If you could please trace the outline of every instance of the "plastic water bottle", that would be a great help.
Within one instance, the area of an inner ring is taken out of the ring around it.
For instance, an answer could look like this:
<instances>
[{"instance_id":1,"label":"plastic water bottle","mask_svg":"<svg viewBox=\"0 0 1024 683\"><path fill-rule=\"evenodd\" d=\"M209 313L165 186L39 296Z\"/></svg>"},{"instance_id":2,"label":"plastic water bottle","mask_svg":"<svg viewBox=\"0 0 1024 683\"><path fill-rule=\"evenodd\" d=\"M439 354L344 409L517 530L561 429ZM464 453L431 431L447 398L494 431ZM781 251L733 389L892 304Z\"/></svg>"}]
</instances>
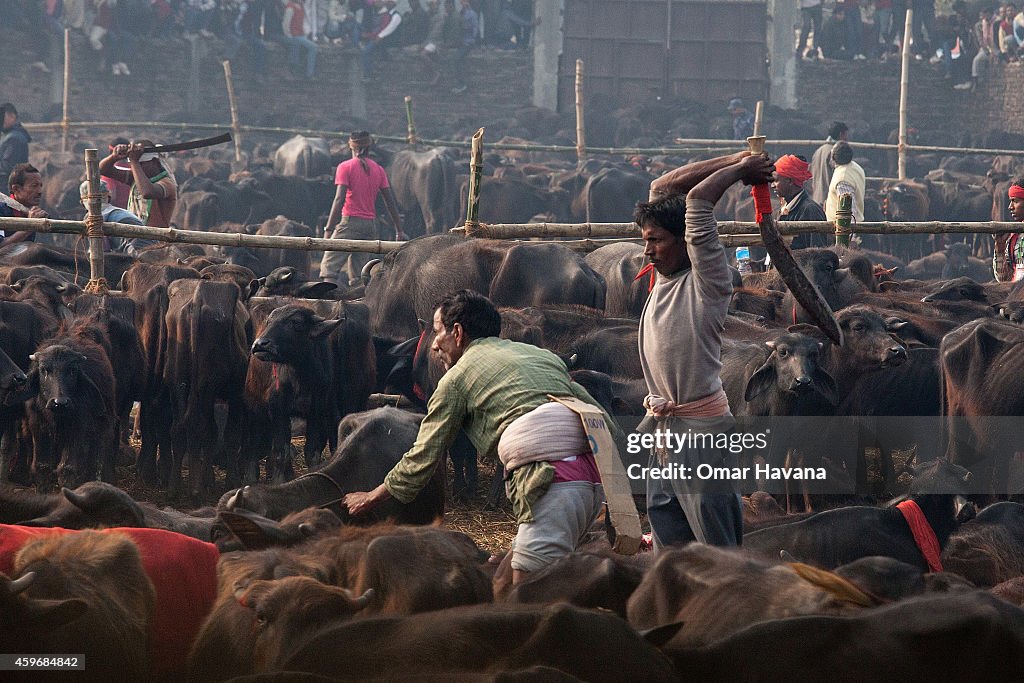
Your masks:
<instances>
[{"instance_id":1,"label":"plastic water bottle","mask_svg":"<svg viewBox=\"0 0 1024 683\"><path fill-rule=\"evenodd\" d=\"M751 271L749 246L741 246L736 248L735 257L736 255L737 269L741 274L750 273Z\"/></svg>"}]
</instances>

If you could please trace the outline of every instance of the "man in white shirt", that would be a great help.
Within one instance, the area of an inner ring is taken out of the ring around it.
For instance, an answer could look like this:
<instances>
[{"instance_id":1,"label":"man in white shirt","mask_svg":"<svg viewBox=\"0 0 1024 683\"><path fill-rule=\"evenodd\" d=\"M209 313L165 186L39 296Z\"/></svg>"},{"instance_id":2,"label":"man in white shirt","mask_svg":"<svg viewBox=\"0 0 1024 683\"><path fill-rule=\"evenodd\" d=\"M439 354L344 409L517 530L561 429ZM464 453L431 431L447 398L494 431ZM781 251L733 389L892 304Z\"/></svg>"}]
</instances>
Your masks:
<instances>
[{"instance_id":1,"label":"man in white shirt","mask_svg":"<svg viewBox=\"0 0 1024 683\"><path fill-rule=\"evenodd\" d=\"M853 195L853 217L858 222L863 221L864 198L866 185L865 172L862 167L853 160L853 154L848 142L839 142L833 147L832 158L834 169L825 206L826 219L831 222L835 220L840 196L848 193Z\"/></svg>"}]
</instances>

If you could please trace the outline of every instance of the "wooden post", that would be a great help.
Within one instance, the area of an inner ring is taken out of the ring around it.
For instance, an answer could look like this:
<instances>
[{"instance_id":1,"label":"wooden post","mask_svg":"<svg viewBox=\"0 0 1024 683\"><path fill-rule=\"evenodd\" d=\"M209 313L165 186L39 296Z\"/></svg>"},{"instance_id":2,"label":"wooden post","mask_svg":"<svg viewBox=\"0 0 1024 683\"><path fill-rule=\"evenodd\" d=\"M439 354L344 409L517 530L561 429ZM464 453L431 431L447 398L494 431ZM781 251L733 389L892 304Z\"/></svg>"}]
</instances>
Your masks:
<instances>
[{"instance_id":1,"label":"wooden post","mask_svg":"<svg viewBox=\"0 0 1024 683\"><path fill-rule=\"evenodd\" d=\"M62 154L67 152L69 111L70 55L70 29L64 29L64 53L63 76L62 113L61 126L62 130L61 147Z\"/></svg>"},{"instance_id":2,"label":"wooden post","mask_svg":"<svg viewBox=\"0 0 1024 683\"><path fill-rule=\"evenodd\" d=\"M853 216L852 206L853 204L853 195L849 193L840 194L835 221L835 240L836 246L849 246L850 242L850 232Z\"/></svg>"},{"instance_id":3,"label":"wooden post","mask_svg":"<svg viewBox=\"0 0 1024 683\"><path fill-rule=\"evenodd\" d=\"M89 243L89 253L90 279L86 286L86 291L98 294L104 294L108 289L104 274L102 197L98 165L98 151L94 149L86 149L85 154L86 171L89 190L88 199L87 232Z\"/></svg>"},{"instance_id":4,"label":"wooden post","mask_svg":"<svg viewBox=\"0 0 1024 683\"><path fill-rule=\"evenodd\" d=\"M586 158L585 141L584 98L583 83L584 63L582 59L576 59L575 82L576 133L576 150L578 165L582 166Z\"/></svg>"},{"instance_id":5,"label":"wooden post","mask_svg":"<svg viewBox=\"0 0 1024 683\"><path fill-rule=\"evenodd\" d=\"M479 202L482 177L482 141L484 133L484 128L480 128L472 137L470 172L470 181L467 202L467 214L465 222L466 236L471 237L480 229L479 217Z\"/></svg>"},{"instance_id":6,"label":"wooden post","mask_svg":"<svg viewBox=\"0 0 1024 683\"><path fill-rule=\"evenodd\" d=\"M419 141L414 121L412 103L412 98L408 95L404 97L407 119L407 143L415 148Z\"/></svg>"},{"instance_id":7,"label":"wooden post","mask_svg":"<svg viewBox=\"0 0 1024 683\"><path fill-rule=\"evenodd\" d=\"M237 104L233 83L230 61L224 60L222 64L224 72L229 102L231 121L232 135L234 143L235 153L235 162L241 162L242 158L240 129Z\"/></svg>"},{"instance_id":8,"label":"wooden post","mask_svg":"<svg viewBox=\"0 0 1024 683\"><path fill-rule=\"evenodd\" d=\"M907 8L902 51L902 59L899 110L899 133L897 153L898 157L898 178L902 180L906 179L907 112L907 99L909 87L909 70L911 58L910 44L912 39L913 9Z\"/></svg>"}]
</instances>

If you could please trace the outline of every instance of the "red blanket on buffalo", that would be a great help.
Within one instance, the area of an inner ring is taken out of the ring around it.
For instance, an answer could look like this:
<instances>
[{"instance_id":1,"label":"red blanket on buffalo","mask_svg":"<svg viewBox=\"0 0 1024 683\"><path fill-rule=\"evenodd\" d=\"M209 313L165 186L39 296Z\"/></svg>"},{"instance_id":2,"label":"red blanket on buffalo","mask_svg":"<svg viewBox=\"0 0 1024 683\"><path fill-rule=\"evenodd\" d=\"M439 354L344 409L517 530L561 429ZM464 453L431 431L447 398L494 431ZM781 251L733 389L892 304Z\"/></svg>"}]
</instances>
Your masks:
<instances>
[{"instance_id":1,"label":"red blanket on buffalo","mask_svg":"<svg viewBox=\"0 0 1024 683\"><path fill-rule=\"evenodd\" d=\"M125 533L137 544L145 569L156 590L155 612L150 625L150 665L153 676L159 678L184 672L193 640L213 606L217 592L217 565L219 553L215 545L169 531L139 528L110 528L101 531ZM37 528L0 524L0 571L10 576L16 553L26 543L42 535L78 533L74 531L58 528Z\"/></svg>"}]
</instances>

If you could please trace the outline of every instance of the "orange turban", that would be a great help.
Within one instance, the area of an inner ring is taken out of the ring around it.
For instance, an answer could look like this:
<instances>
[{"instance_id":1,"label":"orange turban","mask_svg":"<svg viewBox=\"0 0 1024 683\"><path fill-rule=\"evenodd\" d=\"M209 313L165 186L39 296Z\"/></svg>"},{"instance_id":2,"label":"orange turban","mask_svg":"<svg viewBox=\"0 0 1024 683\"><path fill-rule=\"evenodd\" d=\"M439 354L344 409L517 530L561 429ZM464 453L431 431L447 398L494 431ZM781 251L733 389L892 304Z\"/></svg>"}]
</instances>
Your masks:
<instances>
[{"instance_id":1,"label":"orange turban","mask_svg":"<svg viewBox=\"0 0 1024 683\"><path fill-rule=\"evenodd\" d=\"M812 175L810 172L808 163L793 155L785 155L776 160L775 165L776 175L785 176L800 185L811 179Z\"/></svg>"}]
</instances>

